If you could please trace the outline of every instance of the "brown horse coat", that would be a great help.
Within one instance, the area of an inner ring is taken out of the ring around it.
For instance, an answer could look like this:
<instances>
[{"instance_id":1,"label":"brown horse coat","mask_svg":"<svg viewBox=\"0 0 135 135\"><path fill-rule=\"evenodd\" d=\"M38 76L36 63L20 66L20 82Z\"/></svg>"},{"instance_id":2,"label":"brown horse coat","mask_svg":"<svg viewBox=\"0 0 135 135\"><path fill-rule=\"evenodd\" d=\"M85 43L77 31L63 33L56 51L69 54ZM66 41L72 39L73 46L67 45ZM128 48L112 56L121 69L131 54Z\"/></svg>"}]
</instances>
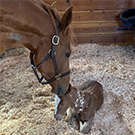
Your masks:
<instances>
[{"instance_id":1,"label":"brown horse coat","mask_svg":"<svg viewBox=\"0 0 135 135\"><path fill-rule=\"evenodd\" d=\"M43 59L47 56L52 47L52 39L56 32L56 27L58 22L59 24L59 35L60 41L55 50L55 55L58 67L59 74L65 73L65 72L69 71L69 60L66 54L70 54L71 53L70 42L70 37L72 36L70 30L69 24L71 23L72 17L72 7L68 8L65 12L63 16L60 16L59 12L53 7L49 5L48 5L41 0L0 0L0 53L1 53L6 49L18 46L23 45L30 50L30 54L33 54L33 60L35 65L39 65ZM52 92L56 94L61 95L65 93L69 87L69 82L70 76L68 75L58 80L49 84L52 86ZM55 77L55 73L54 66L52 62L51 58L49 58L48 61L44 62L38 69L38 70L46 80L49 80ZM10 47L7 46L9 45Z\"/></svg>"},{"instance_id":2,"label":"brown horse coat","mask_svg":"<svg viewBox=\"0 0 135 135\"><path fill-rule=\"evenodd\" d=\"M70 115L70 119L68 115L67 117L69 118L66 118L68 122L69 121L71 123L73 117L71 116L73 115L79 121L84 122L82 123L86 122L88 124L84 127L79 127L81 132L86 133L89 131L91 126L92 120L94 116L96 111L100 108L103 103L103 89L101 84L96 81L90 81L86 82L77 89L71 86L69 90L65 95L60 97L60 103L59 103L57 112L55 117L58 119L61 118L61 115L65 115L64 114L69 107L71 107L73 111L69 112L73 114L67 114Z\"/></svg>"}]
</instances>

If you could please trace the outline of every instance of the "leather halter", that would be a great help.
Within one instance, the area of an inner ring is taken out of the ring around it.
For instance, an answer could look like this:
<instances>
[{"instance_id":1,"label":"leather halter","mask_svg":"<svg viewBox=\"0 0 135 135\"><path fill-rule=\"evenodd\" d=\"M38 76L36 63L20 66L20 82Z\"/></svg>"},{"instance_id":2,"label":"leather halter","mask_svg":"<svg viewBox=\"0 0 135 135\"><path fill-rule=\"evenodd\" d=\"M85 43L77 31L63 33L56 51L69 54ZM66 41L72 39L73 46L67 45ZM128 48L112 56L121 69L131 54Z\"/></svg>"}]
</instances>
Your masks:
<instances>
[{"instance_id":1,"label":"leather halter","mask_svg":"<svg viewBox=\"0 0 135 135\"><path fill-rule=\"evenodd\" d=\"M33 70L35 75L37 78L40 84L41 82L42 86L44 84L49 84L57 80L58 80L67 75L70 74L70 70L64 73L59 73L56 59L55 54L55 49L59 43L60 38L59 38L58 34L59 36L59 24L57 24L56 32L52 39L52 46L48 53L48 54L42 61L39 65L35 66L33 59L34 55L35 54L33 54L31 62L31 66ZM40 78L37 72L37 68L39 68L43 63L49 59L50 58L51 58L53 62L55 72L55 76L49 80L47 81L43 81L44 78L42 74Z\"/></svg>"}]
</instances>

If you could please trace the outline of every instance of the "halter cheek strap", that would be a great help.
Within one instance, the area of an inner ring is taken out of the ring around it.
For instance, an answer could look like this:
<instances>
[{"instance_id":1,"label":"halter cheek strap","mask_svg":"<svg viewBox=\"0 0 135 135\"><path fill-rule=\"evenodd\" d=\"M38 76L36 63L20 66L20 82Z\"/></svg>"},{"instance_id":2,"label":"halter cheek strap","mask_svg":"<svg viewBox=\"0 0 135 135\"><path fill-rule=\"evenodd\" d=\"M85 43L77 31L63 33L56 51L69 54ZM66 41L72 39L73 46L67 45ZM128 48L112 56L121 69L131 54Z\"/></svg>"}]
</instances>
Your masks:
<instances>
[{"instance_id":1,"label":"halter cheek strap","mask_svg":"<svg viewBox=\"0 0 135 135\"><path fill-rule=\"evenodd\" d=\"M44 84L49 84L57 80L58 80L67 75L70 74L70 70L64 73L59 73L56 59L55 54L55 50L57 46L59 43L60 37L59 39L58 33L59 35L59 25L57 25L56 34L53 36L52 41L52 47L49 51L48 54L42 61L39 65L35 66L33 58L34 57L34 53L31 60L31 66L33 70L35 75L37 78L39 82L39 83ZM43 63L49 59L50 58L51 58L53 62L55 72L55 76L49 80L47 81L43 81L44 77L43 78L43 74L40 78L37 72L37 68L39 68Z\"/></svg>"}]
</instances>

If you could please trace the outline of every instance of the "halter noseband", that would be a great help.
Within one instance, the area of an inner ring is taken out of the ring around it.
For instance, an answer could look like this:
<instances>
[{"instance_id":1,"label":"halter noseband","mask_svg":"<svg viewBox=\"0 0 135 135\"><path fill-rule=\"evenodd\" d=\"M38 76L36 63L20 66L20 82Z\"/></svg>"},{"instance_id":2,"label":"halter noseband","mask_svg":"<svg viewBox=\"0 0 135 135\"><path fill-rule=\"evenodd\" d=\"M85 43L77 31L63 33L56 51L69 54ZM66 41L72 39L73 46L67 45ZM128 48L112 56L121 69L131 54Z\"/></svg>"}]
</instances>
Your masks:
<instances>
[{"instance_id":1,"label":"halter noseband","mask_svg":"<svg viewBox=\"0 0 135 135\"><path fill-rule=\"evenodd\" d=\"M44 84L49 84L57 80L58 80L63 77L69 74L70 73L70 69L68 72L62 73L61 74L59 73L56 59L55 54L55 49L56 47L59 43L60 38L59 38L58 34L59 36L59 25L58 23L56 30L56 34L53 36L52 41L52 47L49 51L48 54L42 61L39 65L35 66L33 59L34 54L32 55L31 66L33 70L35 75L37 78L40 84L41 82L42 86ZM52 58L53 63L55 72L55 76L49 80L47 81L43 81L44 77L43 78L43 74L40 78L37 72L37 68L39 68L43 63L49 59L50 58Z\"/></svg>"}]
</instances>

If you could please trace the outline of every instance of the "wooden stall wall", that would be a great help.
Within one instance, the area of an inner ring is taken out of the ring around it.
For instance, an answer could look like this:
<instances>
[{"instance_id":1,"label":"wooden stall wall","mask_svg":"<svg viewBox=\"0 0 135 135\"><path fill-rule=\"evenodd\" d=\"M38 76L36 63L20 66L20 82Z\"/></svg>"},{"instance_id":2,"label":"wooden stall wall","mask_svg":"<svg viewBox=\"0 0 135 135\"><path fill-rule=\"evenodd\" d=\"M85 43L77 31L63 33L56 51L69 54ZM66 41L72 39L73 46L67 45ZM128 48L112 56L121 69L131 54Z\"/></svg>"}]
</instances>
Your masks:
<instances>
[{"instance_id":1,"label":"wooden stall wall","mask_svg":"<svg viewBox=\"0 0 135 135\"><path fill-rule=\"evenodd\" d=\"M131 31L118 31L117 28L122 26L119 16L122 11L129 8L135 8L135 0L69 0L69 3L67 3L67 0L56 0L57 1L56 8L61 12L59 13L63 14L66 8L70 6L73 6L73 20L72 25L74 29L77 39L78 43L90 43L107 44L107 45L111 44L128 45L133 43L133 32ZM44 0L47 4L52 4L55 0Z\"/></svg>"}]
</instances>

